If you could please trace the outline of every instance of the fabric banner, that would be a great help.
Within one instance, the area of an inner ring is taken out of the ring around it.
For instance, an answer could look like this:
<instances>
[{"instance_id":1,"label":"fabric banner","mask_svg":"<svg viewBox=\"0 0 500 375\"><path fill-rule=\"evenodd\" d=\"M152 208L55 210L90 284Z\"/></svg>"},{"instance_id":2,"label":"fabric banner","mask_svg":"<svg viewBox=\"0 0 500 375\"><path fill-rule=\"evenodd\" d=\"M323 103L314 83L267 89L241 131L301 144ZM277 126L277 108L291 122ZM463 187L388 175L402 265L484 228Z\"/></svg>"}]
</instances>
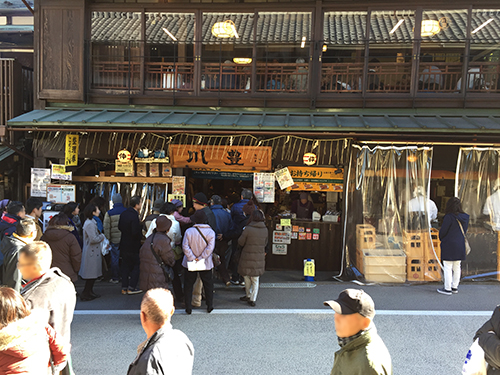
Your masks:
<instances>
[{"instance_id":1,"label":"fabric banner","mask_svg":"<svg viewBox=\"0 0 500 375\"><path fill-rule=\"evenodd\" d=\"M78 164L79 141L79 136L77 135L68 134L67 136L66 134L65 155L65 166L77 166Z\"/></svg>"}]
</instances>

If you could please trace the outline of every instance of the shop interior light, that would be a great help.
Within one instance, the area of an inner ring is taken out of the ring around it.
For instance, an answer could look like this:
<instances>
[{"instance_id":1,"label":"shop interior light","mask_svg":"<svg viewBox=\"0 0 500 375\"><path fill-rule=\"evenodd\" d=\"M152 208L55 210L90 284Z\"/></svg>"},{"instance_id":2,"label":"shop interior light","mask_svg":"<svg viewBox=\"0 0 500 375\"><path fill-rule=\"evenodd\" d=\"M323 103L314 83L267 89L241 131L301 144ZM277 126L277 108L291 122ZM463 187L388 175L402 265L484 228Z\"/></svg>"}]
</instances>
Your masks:
<instances>
[{"instance_id":1,"label":"shop interior light","mask_svg":"<svg viewBox=\"0 0 500 375\"><path fill-rule=\"evenodd\" d=\"M440 32L441 31L441 27L439 21L435 20L423 20L421 24L421 36L424 37L428 37L433 36Z\"/></svg>"},{"instance_id":2,"label":"shop interior light","mask_svg":"<svg viewBox=\"0 0 500 375\"><path fill-rule=\"evenodd\" d=\"M481 30L483 28L491 22L493 21L493 18L491 18L489 19L472 31L472 34L474 34Z\"/></svg>"},{"instance_id":3,"label":"shop interior light","mask_svg":"<svg viewBox=\"0 0 500 375\"><path fill-rule=\"evenodd\" d=\"M389 34L393 34L400 26L404 21L404 19L400 19L402 20L399 20L397 24L393 27Z\"/></svg>"},{"instance_id":4,"label":"shop interior light","mask_svg":"<svg viewBox=\"0 0 500 375\"><path fill-rule=\"evenodd\" d=\"M215 23L212 28L212 33L215 37L220 38L230 38L232 37L239 38L239 36L237 32L236 27L234 22L230 20L225 20L227 21L219 22Z\"/></svg>"},{"instance_id":5,"label":"shop interior light","mask_svg":"<svg viewBox=\"0 0 500 375\"><path fill-rule=\"evenodd\" d=\"M166 28L164 27L162 28L163 30L172 40L177 41L177 38Z\"/></svg>"},{"instance_id":6,"label":"shop interior light","mask_svg":"<svg viewBox=\"0 0 500 375\"><path fill-rule=\"evenodd\" d=\"M324 44L322 48L322 51L325 52L327 51L327 44Z\"/></svg>"},{"instance_id":7,"label":"shop interior light","mask_svg":"<svg viewBox=\"0 0 500 375\"><path fill-rule=\"evenodd\" d=\"M248 64L252 63L252 58L233 58L233 62L237 64Z\"/></svg>"},{"instance_id":8,"label":"shop interior light","mask_svg":"<svg viewBox=\"0 0 500 375\"><path fill-rule=\"evenodd\" d=\"M301 46L301 48L304 48L305 46L306 41L306 37L304 37L306 36L302 37Z\"/></svg>"}]
</instances>

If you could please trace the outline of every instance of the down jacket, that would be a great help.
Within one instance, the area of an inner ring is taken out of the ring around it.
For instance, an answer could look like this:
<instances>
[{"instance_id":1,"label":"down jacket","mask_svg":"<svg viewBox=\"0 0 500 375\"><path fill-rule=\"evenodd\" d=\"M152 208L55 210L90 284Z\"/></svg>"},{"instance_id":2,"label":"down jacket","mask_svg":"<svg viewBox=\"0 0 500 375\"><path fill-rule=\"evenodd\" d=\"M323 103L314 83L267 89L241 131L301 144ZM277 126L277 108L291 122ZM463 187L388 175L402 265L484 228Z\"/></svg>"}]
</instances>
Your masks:
<instances>
[{"instance_id":1,"label":"down jacket","mask_svg":"<svg viewBox=\"0 0 500 375\"><path fill-rule=\"evenodd\" d=\"M495 308L491 318L477 331L474 340L479 339L479 344L485 353L485 359L489 366L488 367L487 375L500 375L500 305Z\"/></svg>"},{"instance_id":2,"label":"down jacket","mask_svg":"<svg viewBox=\"0 0 500 375\"><path fill-rule=\"evenodd\" d=\"M82 250L75 236L72 234L73 228L72 226L49 226L43 236L41 240L49 244L52 251L52 267L57 267L74 282L78 280L78 271L80 270L82 254Z\"/></svg>"},{"instance_id":3,"label":"down jacket","mask_svg":"<svg viewBox=\"0 0 500 375\"><path fill-rule=\"evenodd\" d=\"M30 315L24 318L13 322L0 330L0 374L52 374L49 361L51 357L58 371L64 368L69 352L69 345L59 336L58 336L53 328L46 324L46 319L44 312L34 311Z\"/></svg>"},{"instance_id":4,"label":"down jacket","mask_svg":"<svg viewBox=\"0 0 500 375\"><path fill-rule=\"evenodd\" d=\"M151 242L154 236L153 250L158 254L165 264L171 267L175 264L175 256L171 247L171 240L165 233L157 232L147 238L140 250L140 288L144 291L155 288L168 288L168 284L165 279L162 268L159 265L151 250Z\"/></svg>"},{"instance_id":5,"label":"down jacket","mask_svg":"<svg viewBox=\"0 0 500 375\"><path fill-rule=\"evenodd\" d=\"M126 209L122 203L115 203L112 209L108 211L105 215L103 225L105 237L112 243L115 244L119 244L121 239L121 232L118 227L120 216Z\"/></svg>"},{"instance_id":6,"label":"down jacket","mask_svg":"<svg viewBox=\"0 0 500 375\"><path fill-rule=\"evenodd\" d=\"M268 231L264 222L250 222L244 229L242 234L239 238L238 243L242 248L240 260L239 259L238 273L243 276L249 276L253 277L262 276L265 270L265 251L268 241Z\"/></svg>"}]
</instances>

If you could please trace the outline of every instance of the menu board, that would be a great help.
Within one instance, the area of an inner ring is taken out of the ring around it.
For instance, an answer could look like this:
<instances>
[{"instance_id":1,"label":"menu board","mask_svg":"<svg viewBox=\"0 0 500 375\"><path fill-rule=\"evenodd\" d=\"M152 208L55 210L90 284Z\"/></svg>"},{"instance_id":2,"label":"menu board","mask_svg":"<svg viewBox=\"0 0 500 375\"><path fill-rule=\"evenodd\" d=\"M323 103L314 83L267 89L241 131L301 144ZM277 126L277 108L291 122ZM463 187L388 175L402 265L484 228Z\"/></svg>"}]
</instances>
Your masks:
<instances>
[{"instance_id":1,"label":"menu board","mask_svg":"<svg viewBox=\"0 0 500 375\"><path fill-rule=\"evenodd\" d=\"M294 182L291 176L289 169L286 166L285 168L275 171L276 180L277 180L281 189L283 190L294 185Z\"/></svg>"},{"instance_id":2,"label":"menu board","mask_svg":"<svg viewBox=\"0 0 500 375\"><path fill-rule=\"evenodd\" d=\"M254 173L254 181L253 186L254 194L258 202L263 203L274 203L275 199L275 175L272 173Z\"/></svg>"},{"instance_id":3,"label":"menu board","mask_svg":"<svg viewBox=\"0 0 500 375\"><path fill-rule=\"evenodd\" d=\"M273 243L284 244L291 244L291 232L287 231L273 231Z\"/></svg>"},{"instance_id":4,"label":"menu board","mask_svg":"<svg viewBox=\"0 0 500 375\"><path fill-rule=\"evenodd\" d=\"M168 201L170 202L175 199L181 201L183 204L184 209L186 206L186 195L184 194L168 194Z\"/></svg>"},{"instance_id":5,"label":"menu board","mask_svg":"<svg viewBox=\"0 0 500 375\"><path fill-rule=\"evenodd\" d=\"M62 180L71 181L72 179L72 172L66 172L66 167L65 165L57 164L52 164L51 169L51 178L55 180Z\"/></svg>"},{"instance_id":6,"label":"menu board","mask_svg":"<svg viewBox=\"0 0 500 375\"><path fill-rule=\"evenodd\" d=\"M50 182L51 174L51 170L43 168L31 168L31 189L30 196L35 197L46 197L47 193L47 186Z\"/></svg>"},{"instance_id":7,"label":"menu board","mask_svg":"<svg viewBox=\"0 0 500 375\"><path fill-rule=\"evenodd\" d=\"M172 179L172 194L185 194L185 176L173 176Z\"/></svg>"},{"instance_id":8,"label":"menu board","mask_svg":"<svg viewBox=\"0 0 500 375\"><path fill-rule=\"evenodd\" d=\"M76 201L76 185L47 185L47 201L54 203L63 203L65 204L72 201Z\"/></svg>"}]
</instances>

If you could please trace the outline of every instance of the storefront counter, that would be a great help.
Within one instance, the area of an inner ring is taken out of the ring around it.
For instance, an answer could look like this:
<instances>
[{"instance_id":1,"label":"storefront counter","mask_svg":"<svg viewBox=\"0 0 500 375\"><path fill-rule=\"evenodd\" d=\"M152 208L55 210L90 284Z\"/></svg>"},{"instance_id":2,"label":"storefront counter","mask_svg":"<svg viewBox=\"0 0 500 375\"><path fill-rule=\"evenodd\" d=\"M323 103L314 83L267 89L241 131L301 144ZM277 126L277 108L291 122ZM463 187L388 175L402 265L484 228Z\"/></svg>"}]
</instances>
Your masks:
<instances>
[{"instance_id":1,"label":"storefront counter","mask_svg":"<svg viewBox=\"0 0 500 375\"><path fill-rule=\"evenodd\" d=\"M290 244L286 244L272 242L276 240L275 232L284 232L280 219L273 219L268 221L270 250L266 258L266 269L271 270L303 270L303 260L310 258L315 260L315 266L317 271L340 271L342 259L342 227L340 223L334 222L318 222L307 220L292 219L292 233L291 237L297 237L297 239L292 238ZM282 246L275 246L273 255L273 244ZM280 234L276 235L279 239Z\"/></svg>"}]
</instances>

